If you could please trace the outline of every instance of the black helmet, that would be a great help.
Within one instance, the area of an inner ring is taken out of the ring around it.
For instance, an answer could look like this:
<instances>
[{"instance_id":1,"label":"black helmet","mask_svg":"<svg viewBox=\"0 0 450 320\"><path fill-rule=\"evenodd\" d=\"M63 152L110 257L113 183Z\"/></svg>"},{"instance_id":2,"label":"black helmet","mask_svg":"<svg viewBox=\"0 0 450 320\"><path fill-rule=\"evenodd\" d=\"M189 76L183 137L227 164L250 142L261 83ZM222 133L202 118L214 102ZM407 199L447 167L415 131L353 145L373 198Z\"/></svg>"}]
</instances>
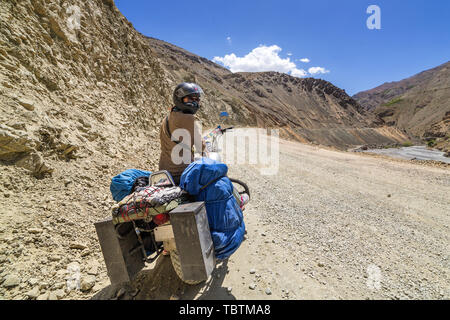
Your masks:
<instances>
[{"instance_id":1,"label":"black helmet","mask_svg":"<svg viewBox=\"0 0 450 320\"><path fill-rule=\"evenodd\" d=\"M195 114L198 110L200 106L198 102L194 101L185 103L183 103L183 98L190 95L195 95L199 97L203 94L203 91L199 85L192 83L183 82L176 87L173 93L173 101L177 109L185 113Z\"/></svg>"}]
</instances>

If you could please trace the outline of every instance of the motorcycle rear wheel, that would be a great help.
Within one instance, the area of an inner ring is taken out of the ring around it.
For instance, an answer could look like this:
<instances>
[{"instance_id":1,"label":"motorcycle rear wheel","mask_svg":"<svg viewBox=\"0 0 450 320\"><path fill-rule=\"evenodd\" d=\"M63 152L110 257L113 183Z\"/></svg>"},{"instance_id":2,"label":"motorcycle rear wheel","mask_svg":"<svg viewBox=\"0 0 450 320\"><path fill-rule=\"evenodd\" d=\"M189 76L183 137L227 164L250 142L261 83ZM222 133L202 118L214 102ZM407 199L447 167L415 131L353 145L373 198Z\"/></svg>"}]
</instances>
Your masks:
<instances>
[{"instance_id":1,"label":"motorcycle rear wheel","mask_svg":"<svg viewBox=\"0 0 450 320\"><path fill-rule=\"evenodd\" d=\"M178 277L185 283L189 285L195 285L200 283L204 281L185 280L183 279L183 275L181 267L180 259L177 251L175 250L171 250L170 252L170 256L172 264L173 267Z\"/></svg>"},{"instance_id":2,"label":"motorcycle rear wheel","mask_svg":"<svg viewBox=\"0 0 450 320\"><path fill-rule=\"evenodd\" d=\"M237 179L231 178L229 178L231 182L239 185L244 188L244 191L239 191L239 195L240 194L246 193L250 198L250 192L249 188L246 183L243 182Z\"/></svg>"}]
</instances>

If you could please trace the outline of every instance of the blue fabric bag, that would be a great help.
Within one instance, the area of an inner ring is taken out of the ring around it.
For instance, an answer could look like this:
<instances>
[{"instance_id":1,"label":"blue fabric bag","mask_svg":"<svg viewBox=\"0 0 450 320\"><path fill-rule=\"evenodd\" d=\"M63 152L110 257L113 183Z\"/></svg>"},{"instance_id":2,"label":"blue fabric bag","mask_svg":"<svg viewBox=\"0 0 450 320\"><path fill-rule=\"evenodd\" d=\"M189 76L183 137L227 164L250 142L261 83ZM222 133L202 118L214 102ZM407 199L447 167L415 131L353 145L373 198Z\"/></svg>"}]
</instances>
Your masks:
<instances>
[{"instance_id":1,"label":"blue fabric bag","mask_svg":"<svg viewBox=\"0 0 450 320\"><path fill-rule=\"evenodd\" d=\"M110 186L110 190L114 200L117 202L121 201L125 196L129 195L132 189L133 185L135 181L138 177L147 176L147 177L152 173L149 171L134 169L127 169L119 174L112 178Z\"/></svg>"},{"instance_id":2,"label":"blue fabric bag","mask_svg":"<svg viewBox=\"0 0 450 320\"><path fill-rule=\"evenodd\" d=\"M180 180L180 187L192 195L196 197L196 201L204 201L206 209L216 257L219 259L226 259L238 249L243 240L245 231L245 226L242 212L233 194L233 185L229 178L226 176L228 169L226 165L208 158L203 158L190 164L184 171Z\"/></svg>"}]
</instances>

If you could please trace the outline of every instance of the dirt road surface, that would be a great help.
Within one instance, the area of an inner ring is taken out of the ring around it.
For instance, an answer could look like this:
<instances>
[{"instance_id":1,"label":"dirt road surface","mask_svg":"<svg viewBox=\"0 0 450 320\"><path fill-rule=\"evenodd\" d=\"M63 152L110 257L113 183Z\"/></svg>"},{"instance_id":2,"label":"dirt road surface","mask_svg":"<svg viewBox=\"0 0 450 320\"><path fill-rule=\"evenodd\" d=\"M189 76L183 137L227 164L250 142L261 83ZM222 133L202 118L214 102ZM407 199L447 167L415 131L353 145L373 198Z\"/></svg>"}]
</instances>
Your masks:
<instances>
[{"instance_id":1,"label":"dirt road surface","mask_svg":"<svg viewBox=\"0 0 450 320\"><path fill-rule=\"evenodd\" d=\"M450 228L450 169L419 165L411 162L392 160L358 154L333 151L281 140L279 170L278 175L268 176L261 175L258 166L230 166L229 177L237 177L249 183L252 194L251 202L244 212L247 231L246 239L238 250L227 262L219 266L208 283L184 289L181 299L428 299L450 299Z\"/></svg>"}]
</instances>

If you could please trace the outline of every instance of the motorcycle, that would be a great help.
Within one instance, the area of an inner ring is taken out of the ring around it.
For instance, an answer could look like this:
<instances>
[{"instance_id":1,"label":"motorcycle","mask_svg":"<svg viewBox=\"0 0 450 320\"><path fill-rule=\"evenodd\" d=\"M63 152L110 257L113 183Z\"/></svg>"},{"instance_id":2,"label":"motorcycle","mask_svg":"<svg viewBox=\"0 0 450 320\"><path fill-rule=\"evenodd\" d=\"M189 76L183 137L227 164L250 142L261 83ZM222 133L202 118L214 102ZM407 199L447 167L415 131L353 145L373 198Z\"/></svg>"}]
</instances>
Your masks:
<instances>
[{"instance_id":1,"label":"motorcycle","mask_svg":"<svg viewBox=\"0 0 450 320\"><path fill-rule=\"evenodd\" d=\"M181 196L177 203L171 202L164 206L154 208L153 214L139 216L138 218L125 221L110 219L95 224L96 229L111 283L128 282L148 263L153 263L165 250L170 256L172 265L178 277L187 284L194 285L206 280L215 268L216 261L204 203L195 201L192 196L183 191ZM219 138L233 127L223 129L219 126L204 137L206 145L206 157L218 162L222 162L218 142ZM169 172L164 170L150 174L148 181L148 186L159 188L172 188L176 186ZM233 184L233 195L243 211L250 198L250 192L248 186L240 180L229 178ZM141 180L138 185L134 186L132 192L141 188L145 188L146 181ZM196 154L193 159L199 159L202 155Z\"/></svg>"}]
</instances>

